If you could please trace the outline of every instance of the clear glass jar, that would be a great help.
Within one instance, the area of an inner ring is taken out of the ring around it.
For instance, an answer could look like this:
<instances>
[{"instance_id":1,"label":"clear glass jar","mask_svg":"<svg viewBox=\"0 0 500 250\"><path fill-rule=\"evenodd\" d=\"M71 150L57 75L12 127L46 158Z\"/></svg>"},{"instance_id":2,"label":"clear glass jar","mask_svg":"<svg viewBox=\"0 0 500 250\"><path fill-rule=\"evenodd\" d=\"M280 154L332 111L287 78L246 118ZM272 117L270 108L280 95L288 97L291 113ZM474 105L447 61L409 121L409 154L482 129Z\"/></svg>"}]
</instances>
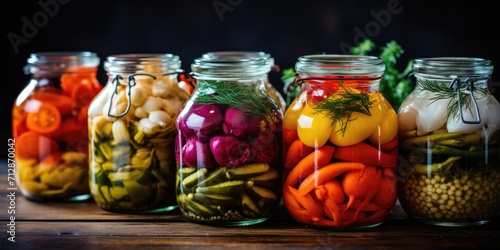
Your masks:
<instances>
[{"instance_id":1,"label":"clear glass jar","mask_svg":"<svg viewBox=\"0 0 500 250\"><path fill-rule=\"evenodd\" d=\"M482 58L440 57L436 58L422 58L414 60L413 71L416 82L416 88L403 102L398 112L399 126L400 167L399 200L404 210L411 218L423 223L442 226L471 226L485 224L497 216L500 210L500 149L499 145L500 133L500 104L488 90L488 82L493 69L490 61Z\"/></svg>"},{"instance_id":2,"label":"clear glass jar","mask_svg":"<svg viewBox=\"0 0 500 250\"><path fill-rule=\"evenodd\" d=\"M266 91L264 85L265 76L271 69L267 60L260 58L197 58L191 66L196 83L195 91L182 109L177 119L178 135L176 145L178 170L176 186L177 200L181 211L191 221L218 225L241 226L256 224L267 220L281 203L282 133L282 111Z\"/></svg>"},{"instance_id":3,"label":"clear glass jar","mask_svg":"<svg viewBox=\"0 0 500 250\"><path fill-rule=\"evenodd\" d=\"M179 86L178 77L182 63L177 55L167 54L121 54L107 57L104 67L108 75L108 81L104 88L93 100L88 112L88 119L90 139L90 189L95 202L103 209L111 212L134 213L159 213L173 210L177 208L175 197L175 175L176 167L174 141L176 132L175 121L180 109L191 94Z\"/></svg>"},{"instance_id":4,"label":"clear glass jar","mask_svg":"<svg viewBox=\"0 0 500 250\"><path fill-rule=\"evenodd\" d=\"M258 51L216 51L214 52L209 52L202 55L202 58L259 58L263 58L267 60L269 64L272 69L276 67L274 59L269 53ZM264 84L265 88L268 93L283 111L286 109L286 102L282 95L272 84L269 80L267 73L264 79Z\"/></svg>"},{"instance_id":5,"label":"clear glass jar","mask_svg":"<svg viewBox=\"0 0 500 250\"><path fill-rule=\"evenodd\" d=\"M96 77L100 59L94 52L40 52L31 54L25 67L25 73L30 75L29 83L18 96L12 110L13 136L16 141L17 182L24 196L28 199L38 201L77 201L91 199L88 184L88 143L87 112L89 104L94 97L102 88Z\"/></svg>"},{"instance_id":6,"label":"clear glass jar","mask_svg":"<svg viewBox=\"0 0 500 250\"><path fill-rule=\"evenodd\" d=\"M368 56L336 55L307 55L299 57L295 67L298 74L297 84L301 86L301 91L285 112L283 122L284 152L284 167L283 202L291 217L302 224L323 229L344 230L359 230L379 226L392 212L397 200L397 182L395 175L397 164L397 138L398 122L395 110L379 91L379 84L386 67L380 58Z\"/></svg>"}]
</instances>

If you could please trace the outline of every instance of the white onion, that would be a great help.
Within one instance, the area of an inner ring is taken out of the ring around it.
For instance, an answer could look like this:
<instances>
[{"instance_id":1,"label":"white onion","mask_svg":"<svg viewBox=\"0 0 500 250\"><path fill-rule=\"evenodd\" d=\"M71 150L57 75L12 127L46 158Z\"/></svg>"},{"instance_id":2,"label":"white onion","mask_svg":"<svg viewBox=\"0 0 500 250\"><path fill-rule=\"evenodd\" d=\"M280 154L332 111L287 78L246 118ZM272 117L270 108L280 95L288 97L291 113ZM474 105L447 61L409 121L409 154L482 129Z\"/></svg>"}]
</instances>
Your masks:
<instances>
[{"instance_id":1,"label":"white onion","mask_svg":"<svg viewBox=\"0 0 500 250\"><path fill-rule=\"evenodd\" d=\"M494 97L494 96L489 95L487 98L487 102L485 116L486 114L485 120L487 127L485 132L485 136L487 139L487 141L489 141L494 132L498 130L500 126L500 103Z\"/></svg>"},{"instance_id":2,"label":"white onion","mask_svg":"<svg viewBox=\"0 0 500 250\"><path fill-rule=\"evenodd\" d=\"M399 132L402 133L413 130L415 130L417 126L416 123L416 118L418 114L418 110L411 104L408 105L403 107L399 110L398 118Z\"/></svg>"},{"instance_id":3,"label":"white onion","mask_svg":"<svg viewBox=\"0 0 500 250\"><path fill-rule=\"evenodd\" d=\"M447 106L450 99L440 99L435 101L431 101L425 106L421 110L417 116L416 122L417 126L417 133L420 135L426 134L432 131L434 131L442 127L446 122L445 118L447 113Z\"/></svg>"},{"instance_id":4,"label":"white onion","mask_svg":"<svg viewBox=\"0 0 500 250\"><path fill-rule=\"evenodd\" d=\"M456 132L469 133L474 132L479 130L483 127L488 116L489 116L486 111L486 106L487 98L483 98L476 101L479 109L479 113L481 117L481 122L477 124L469 124L463 123L459 109L456 114L451 114L448 119L446 127L449 132ZM466 107L462 106L462 114L465 121L478 121L475 106L471 103L470 109Z\"/></svg>"}]
</instances>

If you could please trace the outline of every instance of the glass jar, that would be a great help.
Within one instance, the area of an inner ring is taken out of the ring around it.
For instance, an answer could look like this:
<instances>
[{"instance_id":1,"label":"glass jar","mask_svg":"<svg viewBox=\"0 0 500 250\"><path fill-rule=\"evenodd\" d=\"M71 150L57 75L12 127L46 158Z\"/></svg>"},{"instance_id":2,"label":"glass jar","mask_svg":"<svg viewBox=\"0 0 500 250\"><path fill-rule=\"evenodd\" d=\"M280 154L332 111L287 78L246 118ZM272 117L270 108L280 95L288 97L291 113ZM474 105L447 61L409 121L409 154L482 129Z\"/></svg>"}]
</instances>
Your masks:
<instances>
[{"instance_id":1,"label":"glass jar","mask_svg":"<svg viewBox=\"0 0 500 250\"><path fill-rule=\"evenodd\" d=\"M12 109L13 119L13 136L16 142L17 182L23 195L28 199L36 201L74 201L91 199L88 184L88 145L87 112L89 104L94 97L102 88L96 76L100 59L94 52L41 52L31 54L25 67L25 73L30 76L29 83L18 96Z\"/></svg>"},{"instance_id":2,"label":"glass jar","mask_svg":"<svg viewBox=\"0 0 500 250\"><path fill-rule=\"evenodd\" d=\"M173 210L177 208L175 197L175 173L176 169L174 141L176 132L175 121L181 107L191 94L180 87L178 80L181 64L179 56L170 54L122 54L107 57L104 67L108 75L108 81L103 90L94 98L89 109L90 159L90 190L95 201L102 209L113 212L132 213L159 213Z\"/></svg>"},{"instance_id":3,"label":"glass jar","mask_svg":"<svg viewBox=\"0 0 500 250\"><path fill-rule=\"evenodd\" d=\"M203 58L263 58L267 60L271 68L272 69L276 67L274 59L269 53L258 51L218 51L214 52L209 52L202 55ZM265 88L268 93L283 111L286 109L286 102L282 95L272 84L269 80L267 73L264 79L264 84Z\"/></svg>"},{"instance_id":4,"label":"glass jar","mask_svg":"<svg viewBox=\"0 0 500 250\"><path fill-rule=\"evenodd\" d=\"M281 203L282 127L282 111L265 90L264 79L271 68L267 60L262 58L197 58L192 65L193 76L196 80L196 89L180 113L177 120L178 134L176 145L178 169L176 187L177 200L181 211L191 221L218 225L241 226L256 224L267 220Z\"/></svg>"},{"instance_id":5,"label":"glass jar","mask_svg":"<svg viewBox=\"0 0 500 250\"><path fill-rule=\"evenodd\" d=\"M471 226L485 224L497 216L500 210L500 149L499 145L500 133L500 104L488 90L488 82L494 68L488 59L476 58L437 57L439 58L421 58L414 61L413 68L416 84L414 91L404 100L398 112L399 126L400 168L399 199L403 209L411 218L423 223L442 226Z\"/></svg>"},{"instance_id":6,"label":"glass jar","mask_svg":"<svg viewBox=\"0 0 500 250\"><path fill-rule=\"evenodd\" d=\"M397 184L395 174L397 163L397 138L398 122L396 112L378 89L385 67L381 59L370 56L336 55L322 54L300 56L295 66L298 77L296 83L301 86L301 91L285 112L283 122L284 152L284 167L283 202L291 217L302 224L323 229L344 230L359 230L374 227L381 224L393 210L397 200Z\"/></svg>"}]
</instances>

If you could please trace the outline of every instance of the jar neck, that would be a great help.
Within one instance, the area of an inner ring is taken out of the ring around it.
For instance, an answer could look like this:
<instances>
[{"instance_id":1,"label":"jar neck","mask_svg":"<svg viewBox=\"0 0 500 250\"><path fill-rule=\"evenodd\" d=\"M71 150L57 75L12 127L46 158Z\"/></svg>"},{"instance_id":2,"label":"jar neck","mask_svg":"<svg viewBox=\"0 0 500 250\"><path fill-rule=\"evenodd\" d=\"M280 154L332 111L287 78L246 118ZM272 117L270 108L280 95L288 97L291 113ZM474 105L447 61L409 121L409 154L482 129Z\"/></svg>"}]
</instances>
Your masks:
<instances>
[{"instance_id":1,"label":"jar neck","mask_svg":"<svg viewBox=\"0 0 500 250\"><path fill-rule=\"evenodd\" d=\"M271 70L271 66L265 58L239 58L235 57L227 58L222 58L216 57L210 58L202 57L195 60L191 67L193 75L197 80L208 80L225 81L240 82L263 81L264 79Z\"/></svg>"},{"instance_id":2,"label":"jar neck","mask_svg":"<svg viewBox=\"0 0 500 250\"><path fill-rule=\"evenodd\" d=\"M202 58L209 59L243 59L254 58L261 59L265 59L271 68L275 66L274 58L268 53L260 51L216 51L212 52L203 53Z\"/></svg>"},{"instance_id":3,"label":"jar neck","mask_svg":"<svg viewBox=\"0 0 500 250\"><path fill-rule=\"evenodd\" d=\"M169 54L123 54L119 55L108 56L104 64L104 68L109 76L113 78L117 76L124 78L139 76L149 76L154 78L158 78L169 75L174 75L180 72L181 62L177 55Z\"/></svg>"},{"instance_id":4,"label":"jar neck","mask_svg":"<svg viewBox=\"0 0 500 250\"><path fill-rule=\"evenodd\" d=\"M413 70L415 77L423 79L450 81L457 78L465 81L468 77L474 81L487 81L492 73L493 67L490 61L485 59L479 58L455 57L436 57L432 58L423 58L415 59L413 65Z\"/></svg>"},{"instance_id":5,"label":"jar neck","mask_svg":"<svg viewBox=\"0 0 500 250\"><path fill-rule=\"evenodd\" d=\"M333 77L346 78L361 77L374 80L379 79L382 77L385 70L385 65L382 60L376 57L370 56L342 55L330 55L324 54L322 55L308 55L299 57L298 61L295 66L296 71L300 78L321 78L325 77L329 78Z\"/></svg>"},{"instance_id":6,"label":"jar neck","mask_svg":"<svg viewBox=\"0 0 500 250\"><path fill-rule=\"evenodd\" d=\"M385 66L380 58L368 56L334 55L307 55L299 58L295 66L298 75L297 84L302 85L302 89L306 90L324 89L333 91L340 90L345 87L354 88L366 92L379 91L379 85L384 73Z\"/></svg>"},{"instance_id":7,"label":"jar neck","mask_svg":"<svg viewBox=\"0 0 500 250\"><path fill-rule=\"evenodd\" d=\"M24 69L26 74L29 74L36 78L51 77L55 77L64 74L71 74L86 75L90 77L95 77L97 72L100 60L96 53L89 52L42 52L31 54L27 61L27 64Z\"/></svg>"},{"instance_id":8,"label":"jar neck","mask_svg":"<svg viewBox=\"0 0 500 250\"><path fill-rule=\"evenodd\" d=\"M491 75L493 68L490 61L485 59L479 58L455 57L435 57L433 58L423 58L415 59L413 66L413 75L415 76L417 88L424 89L428 89L433 87L448 88L453 90L466 89L470 89L474 90L476 88L483 89L487 89L487 85Z\"/></svg>"}]
</instances>

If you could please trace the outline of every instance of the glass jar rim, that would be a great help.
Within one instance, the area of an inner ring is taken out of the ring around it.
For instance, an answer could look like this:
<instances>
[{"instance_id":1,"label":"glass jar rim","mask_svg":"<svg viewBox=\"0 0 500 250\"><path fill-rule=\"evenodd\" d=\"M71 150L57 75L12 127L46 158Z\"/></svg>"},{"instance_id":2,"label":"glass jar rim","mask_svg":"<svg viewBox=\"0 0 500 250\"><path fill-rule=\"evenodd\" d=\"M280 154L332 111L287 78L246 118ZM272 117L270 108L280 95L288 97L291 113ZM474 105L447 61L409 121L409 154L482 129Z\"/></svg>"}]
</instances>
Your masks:
<instances>
[{"instance_id":1,"label":"glass jar rim","mask_svg":"<svg viewBox=\"0 0 500 250\"><path fill-rule=\"evenodd\" d=\"M298 74L315 75L377 75L382 76L385 70L385 65L382 60L378 57L373 56L357 55L324 54L323 54L319 54L315 55L308 55L300 56L295 66L295 68Z\"/></svg>"},{"instance_id":2,"label":"glass jar rim","mask_svg":"<svg viewBox=\"0 0 500 250\"><path fill-rule=\"evenodd\" d=\"M74 66L90 68L95 68L96 70L100 63L100 59L97 54L97 53L89 51L47 51L43 52L36 52L31 54L27 60L27 64L24 69L27 74L31 73L35 73L43 71L51 71L55 72L64 70Z\"/></svg>"},{"instance_id":3,"label":"glass jar rim","mask_svg":"<svg viewBox=\"0 0 500 250\"><path fill-rule=\"evenodd\" d=\"M253 57L242 58L238 57L203 57L195 59L191 65L191 69L194 76L200 78L212 79L223 78L233 78L256 77L262 77L269 73L272 67L265 58Z\"/></svg>"},{"instance_id":4,"label":"glass jar rim","mask_svg":"<svg viewBox=\"0 0 500 250\"><path fill-rule=\"evenodd\" d=\"M491 61L487 59L474 57L427 57L423 58L414 59L413 66L413 70L415 74L430 75L434 75L444 77L489 77L493 71L493 65L491 65Z\"/></svg>"},{"instance_id":5,"label":"glass jar rim","mask_svg":"<svg viewBox=\"0 0 500 250\"><path fill-rule=\"evenodd\" d=\"M154 65L158 65L162 71L168 72L172 72L180 69L182 63L179 56L171 53L132 53L128 54L120 54L112 55L107 57L104 63L104 69L109 72L114 73L134 73L145 70L149 66Z\"/></svg>"},{"instance_id":6,"label":"glass jar rim","mask_svg":"<svg viewBox=\"0 0 500 250\"><path fill-rule=\"evenodd\" d=\"M240 51L233 50L229 51L213 51L204 53L201 57L204 58L262 58L267 59L269 64L272 66L275 64L274 59L270 54L263 51Z\"/></svg>"}]
</instances>

